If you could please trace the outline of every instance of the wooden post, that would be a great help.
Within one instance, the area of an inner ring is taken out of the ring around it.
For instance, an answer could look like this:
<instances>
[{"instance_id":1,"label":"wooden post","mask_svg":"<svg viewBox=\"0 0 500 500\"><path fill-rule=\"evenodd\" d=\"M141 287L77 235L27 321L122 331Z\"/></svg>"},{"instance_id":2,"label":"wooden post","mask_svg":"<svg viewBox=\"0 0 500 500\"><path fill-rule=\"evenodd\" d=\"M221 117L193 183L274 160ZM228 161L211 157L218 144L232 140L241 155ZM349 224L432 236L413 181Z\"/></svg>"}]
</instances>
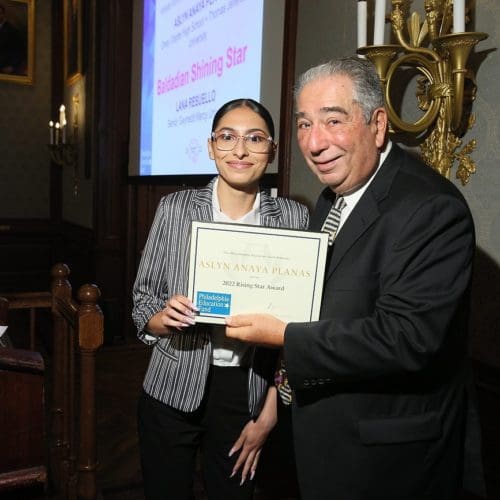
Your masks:
<instances>
[{"instance_id":1,"label":"wooden post","mask_svg":"<svg viewBox=\"0 0 500 500\"><path fill-rule=\"evenodd\" d=\"M50 445L50 455L51 477L55 489L63 498L67 497L66 491L69 475L69 465L68 461L69 447L68 425L70 416L68 414L68 374L67 370L68 350L68 331L67 324L59 309L58 304L63 301L69 302L71 298L71 286L68 279L70 271L66 264L57 264L52 267L51 273L52 279L51 287L52 299L53 333L53 357L52 380L52 404L51 408L52 420L52 441Z\"/></svg>"},{"instance_id":2,"label":"wooden post","mask_svg":"<svg viewBox=\"0 0 500 500\"><path fill-rule=\"evenodd\" d=\"M79 288L78 295L80 305L78 311L78 337L80 357L80 407L79 430L78 481L78 499L93 500L97 497L97 462L95 384L95 371L96 351L102 346L104 337L104 327L103 314L97 303L101 295L99 288L95 285L86 284Z\"/></svg>"}]
</instances>

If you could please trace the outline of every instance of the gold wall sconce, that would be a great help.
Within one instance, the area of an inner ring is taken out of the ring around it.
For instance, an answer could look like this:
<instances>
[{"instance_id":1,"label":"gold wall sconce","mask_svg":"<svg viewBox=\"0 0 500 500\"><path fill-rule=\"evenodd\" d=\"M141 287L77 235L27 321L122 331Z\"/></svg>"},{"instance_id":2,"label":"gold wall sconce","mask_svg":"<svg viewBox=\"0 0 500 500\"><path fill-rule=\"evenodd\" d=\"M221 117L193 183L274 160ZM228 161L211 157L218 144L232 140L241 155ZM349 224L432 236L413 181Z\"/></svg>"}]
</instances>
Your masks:
<instances>
[{"instance_id":1,"label":"gold wall sconce","mask_svg":"<svg viewBox=\"0 0 500 500\"><path fill-rule=\"evenodd\" d=\"M63 103L59 109L59 118L57 122L49 121L49 142L48 147L52 161L61 167L73 169L73 195L78 196L78 119L79 95L75 94L72 98L72 132L68 133L68 126L66 116L66 109Z\"/></svg>"},{"instance_id":2,"label":"gold wall sconce","mask_svg":"<svg viewBox=\"0 0 500 500\"><path fill-rule=\"evenodd\" d=\"M392 131L407 133L425 138L420 146L424 161L448 179L454 163L458 162L456 176L465 186L477 168L470 155L476 147L476 140L472 139L462 147L461 137L474 125L474 117L469 111L475 96L476 87L473 73L467 65L470 54L476 44L488 37L484 32L465 32L465 0L424 0L425 18L422 22L419 12L410 13L411 0L391 0L392 10L390 17L393 32L398 44L384 44L383 33L385 18L385 0L375 0L374 44L367 46L362 24L363 15L359 15L364 9L366 18L366 0L358 1L358 53L366 57L375 65L384 89L387 108ZM418 107L423 114L415 121L406 121L396 109L392 99L395 89L401 89L401 78L397 79L398 70L414 70L418 75L415 94Z\"/></svg>"}]
</instances>

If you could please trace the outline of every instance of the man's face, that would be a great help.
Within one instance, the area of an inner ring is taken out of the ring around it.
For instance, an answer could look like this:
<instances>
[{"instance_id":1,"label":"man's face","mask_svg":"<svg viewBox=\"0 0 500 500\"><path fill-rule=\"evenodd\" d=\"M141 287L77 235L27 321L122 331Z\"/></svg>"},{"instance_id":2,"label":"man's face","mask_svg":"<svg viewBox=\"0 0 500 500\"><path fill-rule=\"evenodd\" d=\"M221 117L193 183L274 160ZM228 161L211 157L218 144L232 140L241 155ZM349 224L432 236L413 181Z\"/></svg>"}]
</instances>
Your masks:
<instances>
[{"instance_id":1,"label":"man's face","mask_svg":"<svg viewBox=\"0 0 500 500\"><path fill-rule=\"evenodd\" d=\"M330 186L333 191L341 194L349 192L365 183L378 166L379 150L384 142L388 116L382 107L375 111L369 124L365 123L360 106L355 102L352 82L348 76L338 75L318 79L307 84L298 95L296 116L298 144L308 165L322 183Z\"/></svg>"}]
</instances>

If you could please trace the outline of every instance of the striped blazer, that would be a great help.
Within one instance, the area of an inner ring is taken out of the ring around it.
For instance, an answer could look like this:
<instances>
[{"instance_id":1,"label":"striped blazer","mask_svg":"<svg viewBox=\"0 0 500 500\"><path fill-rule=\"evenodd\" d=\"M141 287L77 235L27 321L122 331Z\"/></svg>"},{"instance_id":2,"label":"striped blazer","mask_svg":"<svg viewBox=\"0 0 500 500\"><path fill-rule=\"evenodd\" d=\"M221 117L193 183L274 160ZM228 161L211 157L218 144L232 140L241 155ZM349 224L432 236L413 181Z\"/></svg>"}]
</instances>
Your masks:
<instances>
[{"instance_id":1,"label":"striped blazer","mask_svg":"<svg viewBox=\"0 0 500 500\"><path fill-rule=\"evenodd\" d=\"M199 324L179 332L175 331L167 335L152 339L143 329L153 315L162 310L166 301L175 294L187 295L191 228L191 221L212 221L212 192L215 178L205 188L180 191L167 195L160 200L142 256L133 290L133 318L141 340L154 346L143 384L145 392L166 404L182 411L191 412L198 408L203 397L211 358L211 325ZM266 192L261 192L260 221L262 226L301 229L307 229L309 216L306 207L290 199L270 197ZM249 374L249 411L252 416L259 413L275 368L276 351L254 346Z\"/></svg>"}]
</instances>

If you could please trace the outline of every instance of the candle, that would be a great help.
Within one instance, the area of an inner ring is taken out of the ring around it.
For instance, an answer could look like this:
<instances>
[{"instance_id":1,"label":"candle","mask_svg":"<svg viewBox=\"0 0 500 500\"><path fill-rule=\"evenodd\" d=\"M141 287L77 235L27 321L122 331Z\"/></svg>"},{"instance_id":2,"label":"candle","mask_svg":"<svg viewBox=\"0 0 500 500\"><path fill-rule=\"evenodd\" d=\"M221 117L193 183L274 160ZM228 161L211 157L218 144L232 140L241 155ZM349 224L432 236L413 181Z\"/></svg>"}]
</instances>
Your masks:
<instances>
[{"instance_id":1,"label":"candle","mask_svg":"<svg viewBox=\"0 0 500 500\"><path fill-rule=\"evenodd\" d=\"M357 29L357 47L363 47L367 45L367 0L359 0L357 4L357 22L358 20Z\"/></svg>"},{"instance_id":2,"label":"candle","mask_svg":"<svg viewBox=\"0 0 500 500\"><path fill-rule=\"evenodd\" d=\"M374 38L373 45L384 45L385 17L385 0L376 0L375 6L374 25Z\"/></svg>"},{"instance_id":3,"label":"candle","mask_svg":"<svg viewBox=\"0 0 500 500\"><path fill-rule=\"evenodd\" d=\"M66 125L62 126L61 128L62 144L66 144Z\"/></svg>"},{"instance_id":4,"label":"candle","mask_svg":"<svg viewBox=\"0 0 500 500\"><path fill-rule=\"evenodd\" d=\"M63 127L66 125L66 121L65 108L64 104L62 104L59 109L59 122L61 127Z\"/></svg>"},{"instance_id":5,"label":"candle","mask_svg":"<svg viewBox=\"0 0 500 500\"><path fill-rule=\"evenodd\" d=\"M465 32L465 0L453 0L453 33L461 33Z\"/></svg>"},{"instance_id":6,"label":"candle","mask_svg":"<svg viewBox=\"0 0 500 500\"><path fill-rule=\"evenodd\" d=\"M52 145L54 144L54 123L53 121L49 121L49 144Z\"/></svg>"},{"instance_id":7,"label":"candle","mask_svg":"<svg viewBox=\"0 0 500 500\"><path fill-rule=\"evenodd\" d=\"M60 126L59 122L56 122L55 127L55 143L56 145L59 144Z\"/></svg>"}]
</instances>

